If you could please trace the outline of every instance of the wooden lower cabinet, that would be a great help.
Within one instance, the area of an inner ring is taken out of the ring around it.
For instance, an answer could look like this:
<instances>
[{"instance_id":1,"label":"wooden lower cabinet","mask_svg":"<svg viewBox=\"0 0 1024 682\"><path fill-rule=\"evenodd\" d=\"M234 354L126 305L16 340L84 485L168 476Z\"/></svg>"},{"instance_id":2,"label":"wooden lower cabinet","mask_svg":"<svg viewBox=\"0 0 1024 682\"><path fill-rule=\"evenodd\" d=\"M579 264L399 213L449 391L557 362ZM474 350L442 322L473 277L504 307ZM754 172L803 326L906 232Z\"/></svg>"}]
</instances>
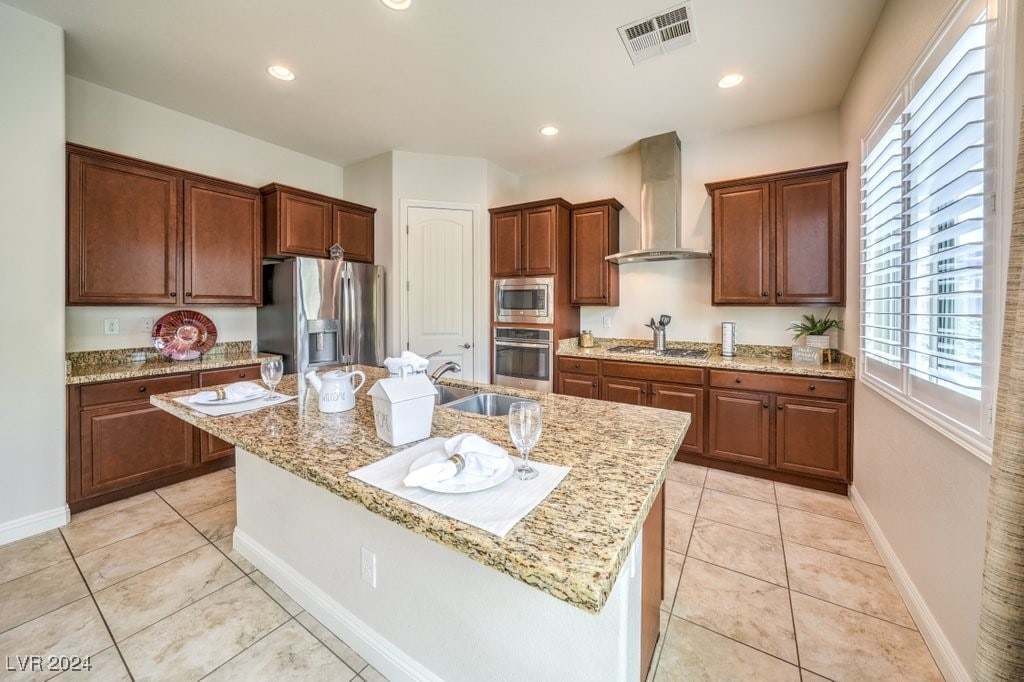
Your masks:
<instances>
[{"instance_id":1,"label":"wooden lower cabinet","mask_svg":"<svg viewBox=\"0 0 1024 682\"><path fill-rule=\"evenodd\" d=\"M583 398L598 399L600 395L598 377L583 374L561 373L558 380L558 393Z\"/></svg>"},{"instance_id":2,"label":"wooden lower cabinet","mask_svg":"<svg viewBox=\"0 0 1024 682\"><path fill-rule=\"evenodd\" d=\"M705 392L703 388L686 385L667 383L659 383L651 382L650 387L650 399L649 403L651 407L687 412L691 415L691 422L689 427L680 447L680 451L699 453L703 452L705 439L704 434L704 408Z\"/></svg>"},{"instance_id":3,"label":"wooden lower cabinet","mask_svg":"<svg viewBox=\"0 0 1024 682\"><path fill-rule=\"evenodd\" d=\"M642 406L647 404L647 382L643 381L616 377L601 377L601 396L604 400Z\"/></svg>"},{"instance_id":4,"label":"wooden lower cabinet","mask_svg":"<svg viewBox=\"0 0 1024 682\"><path fill-rule=\"evenodd\" d=\"M641 570L641 673L640 680L646 680L653 660L653 654L660 635L660 607L663 599L664 583L664 539L665 495L663 487L659 492L643 526Z\"/></svg>"},{"instance_id":5,"label":"wooden lower cabinet","mask_svg":"<svg viewBox=\"0 0 1024 682\"><path fill-rule=\"evenodd\" d=\"M236 383L242 381L257 381L261 380L259 364L248 366L219 370L210 370L199 372L199 387ZM233 456L235 451L234 446L206 432L196 429L199 442L199 462L204 463L227 457Z\"/></svg>"},{"instance_id":6,"label":"wooden lower cabinet","mask_svg":"<svg viewBox=\"0 0 1024 682\"><path fill-rule=\"evenodd\" d=\"M711 426L708 456L767 467L770 463L770 413L769 408L770 396L742 391L727 391L710 389L709 421Z\"/></svg>"},{"instance_id":7,"label":"wooden lower cabinet","mask_svg":"<svg viewBox=\"0 0 1024 682\"><path fill-rule=\"evenodd\" d=\"M847 480L849 472L848 442L849 426L849 404L840 402L777 396L776 401L776 420L775 465L777 469L818 476Z\"/></svg>"}]
</instances>

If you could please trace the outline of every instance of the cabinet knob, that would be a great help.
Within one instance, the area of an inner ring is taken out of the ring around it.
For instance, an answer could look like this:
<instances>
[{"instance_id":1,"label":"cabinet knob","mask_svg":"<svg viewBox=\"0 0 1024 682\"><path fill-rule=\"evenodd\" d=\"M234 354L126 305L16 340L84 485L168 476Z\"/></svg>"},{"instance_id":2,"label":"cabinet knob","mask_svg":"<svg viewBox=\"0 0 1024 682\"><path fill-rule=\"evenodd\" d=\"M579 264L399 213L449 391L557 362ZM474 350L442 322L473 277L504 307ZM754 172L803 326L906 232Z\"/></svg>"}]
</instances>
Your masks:
<instances>
[{"instance_id":1,"label":"cabinet knob","mask_svg":"<svg viewBox=\"0 0 1024 682\"><path fill-rule=\"evenodd\" d=\"M141 393L147 392L145 391L147 390L145 386L140 386L137 390Z\"/></svg>"},{"instance_id":2,"label":"cabinet knob","mask_svg":"<svg viewBox=\"0 0 1024 682\"><path fill-rule=\"evenodd\" d=\"M176 298L176 292L170 292L169 294L169 298Z\"/></svg>"},{"instance_id":3,"label":"cabinet knob","mask_svg":"<svg viewBox=\"0 0 1024 682\"><path fill-rule=\"evenodd\" d=\"M736 377L735 382L737 384L741 384L741 378Z\"/></svg>"},{"instance_id":4,"label":"cabinet knob","mask_svg":"<svg viewBox=\"0 0 1024 682\"><path fill-rule=\"evenodd\" d=\"M247 374L246 372L240 372L239 374L239 378L246 378Z\"/></svg>"},{"instance_id":5,"label":"cabinet knob","mask_svg":"<svg viewBox=\"0 0 1024 682\"><path fill-rule=\"evenodd\" d=\"M593 382L592 385L592 387L597 387L597 383L595 382Z\"/></svg>"},{"instance_id":6,"label":"cabinet knob","mask_svg":"<svg viewBox=\"0 0 1024 682\"><path fill-rule=\"evenodd\" d=\"M580 364L578 363L574 363L574 367L578 369L580 368Z\"/></svg>"},{"instance_id":7,"label":"cabinet knob","mask_svg":"<svg viewBox=\"0 0 1024 682\"><path fill-rule=\"evenodd\" d=\"M190 297L192 296L192 292L190 291L186 291L185 294L186 297Z\"/></svg>"},{"instance_id":8,"label":"cabinet knob","mask_svg":"<svg viewBox=\"0 0 1024 682\"><path fill-rule=\"evenodd\" d=\"M784 407L783 405L778 405L777 408L778 411L783 411Z\"/></svg>"},{"instance_id":9,"label":"cabinet knob","mask_svg":"<svg viewBox=\"0 0 1024 682\"><path fill-rule=\"evenodd\" d=\"M783 295L782 291L777 291L776 294L777 297L781 297Z\"/></svg>"},{"instance_id":10,"label":"cabinet knob","mask_svg":"<svg viewBox=\"0 0 1024 682\"><path fill-rule=\"evenodd\" d=\"M646 394L646 390L645 388L641 388L640 391L641 394Z\"/></svg>"},{"instance_id":11,"label":"cabinet knob","mask_svg":"<svg viewBox=\"0 0 1024 682\"><path fill-rule=\"evenodd\" d=\"M761 296L764 297L768 297L769 293L768 291L762 291Z\"/></svg>"},{"instance_id":12,"label":"cabinet knob","mask_svg":"<svg viewBox=\"0 0 1024 682\"><path fill-rule=\"evenodd\" d=\"M815 386L814 384L810 384L808 388L808 390L813 391L815 390Z\"/></svg>"},{"instance_id":13,"label":"cabinet knob","mask_svg":"<svg viewBox=\"0 0 1024 682\"><path fill-rule=\"evenodd\" d=\"M765 402L761 404L764 409L766 409L770 406L769 405L767 402Z\"/></svg>"},{"instance_id":14,"label":"cabinet knob","mask_svg":"<svg viewBox=\"0 0 1024 682\"><path fill-rule=\"evenodd\" d=\"M657 391L656 390L652 390L651 393L652 397L654 395L657 395Z\"/></svg>"}]
</instances>

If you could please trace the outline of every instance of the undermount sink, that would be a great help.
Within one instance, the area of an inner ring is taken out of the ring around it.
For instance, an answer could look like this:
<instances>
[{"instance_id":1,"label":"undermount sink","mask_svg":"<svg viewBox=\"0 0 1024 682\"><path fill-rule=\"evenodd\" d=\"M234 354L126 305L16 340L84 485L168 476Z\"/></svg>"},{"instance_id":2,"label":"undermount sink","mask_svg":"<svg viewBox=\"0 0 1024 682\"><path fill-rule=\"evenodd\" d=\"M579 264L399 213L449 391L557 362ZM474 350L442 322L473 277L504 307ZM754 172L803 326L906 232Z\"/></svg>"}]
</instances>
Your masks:
<instances>
[{"instance_id":1,"label":"undermount sink","mask_svg":"<svg viewBox=\"0 0 1024 682\"><path fill-rule=\"evenodd\" d=\"M462 398L446 404L444 406L466 412L489 416L504 416L508 415L511 405L524 399L514 396L492 393L479 393Z\"/></svg>"},{"instance_id":2,"label":"undermount sink","mask_svg":"<svg viewBox=\"0 0 1024 682\"><path fill-rule=\"evenodd\" d=\"M454 386L434 385L438 392L435 398L435 404L446 404L473 395L474 391L469 388Z\"/></svg>"}]
</instances>

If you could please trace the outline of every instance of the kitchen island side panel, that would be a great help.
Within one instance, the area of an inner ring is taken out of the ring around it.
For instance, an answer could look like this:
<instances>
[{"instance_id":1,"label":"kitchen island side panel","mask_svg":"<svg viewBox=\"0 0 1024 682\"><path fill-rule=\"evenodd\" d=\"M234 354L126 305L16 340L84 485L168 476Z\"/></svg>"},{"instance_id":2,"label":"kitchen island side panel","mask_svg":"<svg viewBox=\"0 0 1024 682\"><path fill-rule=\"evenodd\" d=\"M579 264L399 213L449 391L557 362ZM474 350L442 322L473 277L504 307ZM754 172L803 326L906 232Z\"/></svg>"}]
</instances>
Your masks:
<instances>
[{"instance_id":1,"label":"kitchen island side panel","mask_svg":"<svg viewBox=\"0 0 1024 682\"><path fill-rule=\"evenodd\" d=\"M595 615L557 599L364 509L239 448L237 452L237 524L234 547L300 604L390 679L497 680L638 680L639 671L641 535L635 542L604 608ZM376 556L376 589L361 579L361 554L364 547Z\"/></svg>"}]
</instances>

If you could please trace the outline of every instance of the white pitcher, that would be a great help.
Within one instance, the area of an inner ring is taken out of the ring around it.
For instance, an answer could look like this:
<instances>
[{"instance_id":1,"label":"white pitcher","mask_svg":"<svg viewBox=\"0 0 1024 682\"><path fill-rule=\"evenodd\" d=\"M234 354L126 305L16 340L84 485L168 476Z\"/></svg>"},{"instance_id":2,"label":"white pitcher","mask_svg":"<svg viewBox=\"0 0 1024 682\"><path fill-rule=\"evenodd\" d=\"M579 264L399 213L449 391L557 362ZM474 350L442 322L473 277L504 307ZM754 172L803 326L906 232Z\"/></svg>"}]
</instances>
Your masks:
<instances>
[{"instance_id":1,"label":"white pitcher","mask_svg":"<svg viewBox=\"0 0 1024 682\"><path fill-rule=\"evenodd\" d=\"M365 374L361 371L345 372L341 370L334 370L323 373L320 377L316 372L311 370L305 376L317 392L319 397L319 410L324 413L335 413L350 410L355 406L355 395L365 382ZM360 378L358 385L353 386L354 378L357 374Z\"/></svg>"}]
</instances>

